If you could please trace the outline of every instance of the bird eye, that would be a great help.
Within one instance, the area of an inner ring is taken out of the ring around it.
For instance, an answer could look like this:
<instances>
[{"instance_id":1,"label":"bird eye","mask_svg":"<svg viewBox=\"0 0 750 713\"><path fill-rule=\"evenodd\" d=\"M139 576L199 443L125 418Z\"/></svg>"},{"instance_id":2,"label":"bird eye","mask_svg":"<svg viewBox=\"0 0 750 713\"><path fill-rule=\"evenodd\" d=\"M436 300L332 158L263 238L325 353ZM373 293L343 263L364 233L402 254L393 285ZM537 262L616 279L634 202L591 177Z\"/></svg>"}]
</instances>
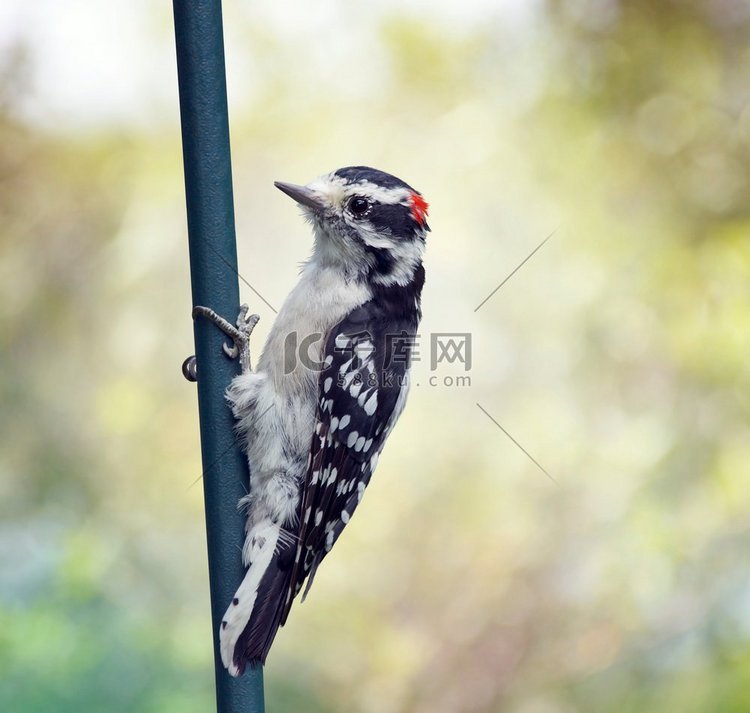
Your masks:
<instances>
[{"instance_id":1,"label":"bird eye","mask_svg":"<svg viewBox=\"0 0 750 713\"><path fill-rule=\"evenodd\" d=\"M356 217L360 217L367 213L370 208L370 202L361 196L354 196L349 202L348 207L350 212Z\"/></svg>"}]
</instances>

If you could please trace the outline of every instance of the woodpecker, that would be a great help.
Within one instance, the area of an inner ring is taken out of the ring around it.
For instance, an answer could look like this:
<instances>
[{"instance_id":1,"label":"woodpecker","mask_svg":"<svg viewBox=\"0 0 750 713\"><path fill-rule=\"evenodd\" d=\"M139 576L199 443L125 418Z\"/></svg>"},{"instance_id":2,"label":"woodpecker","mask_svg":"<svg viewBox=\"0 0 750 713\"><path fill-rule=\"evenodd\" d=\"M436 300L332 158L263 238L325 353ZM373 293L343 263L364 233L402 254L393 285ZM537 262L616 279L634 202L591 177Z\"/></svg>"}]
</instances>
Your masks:
<instances>
[{"instance_id":1,"label":"woodpecker","mask_svg":"<svg viewBox=\"0 0 750 713\"><path fill-rule=\"evenodd\" d=\"M207 307L195 307L194 316L208 318L232 338L234 345L225 349L230 357L239 357L242 373L231 381L227 394L250 470L250 493L239 502L248 515L242 558L247 573L224 614L219 633L222 662L232 676L239 676L246 668L264 664L278 628L286 622L294 598L307 582L303 600L319 565L333 546L361 500L387 438L404 408L409 388L408 375L421 312L421 293L425 278L422 262L427 231L427 203L419 192L395 176L366 166L346 167L317 178L305 186L276 182L275 186L299 204L315 235L312 255L302 266L300 280L286 299L275 320L255 370L251 370L249 337L258 319L243 305L235 326Z\"/></svg>"}]
</instances>

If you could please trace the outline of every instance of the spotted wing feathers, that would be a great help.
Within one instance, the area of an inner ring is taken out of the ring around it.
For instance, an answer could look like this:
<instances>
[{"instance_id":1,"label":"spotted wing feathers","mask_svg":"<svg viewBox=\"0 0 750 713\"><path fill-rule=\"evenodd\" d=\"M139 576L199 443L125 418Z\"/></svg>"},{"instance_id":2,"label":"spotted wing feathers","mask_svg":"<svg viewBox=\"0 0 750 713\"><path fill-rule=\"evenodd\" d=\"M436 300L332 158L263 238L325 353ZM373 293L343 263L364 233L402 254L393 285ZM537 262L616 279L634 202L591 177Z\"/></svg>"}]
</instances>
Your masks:
<instances>
[{"instance_id":1,"label":"spotted wing feathers","mask_svg":"<svg viewBox=\"0 0 750 713\"><path fill-rule=\"evenodd\" d=\"M300 511L299 539L282 621L286 620L291 603L309 576L308 590L317 567L330 550L361 500L388 435L403 408L408 387L407 376L416 321L404 323L403 333L387 333L381 327L373 306L366 304L351 313L328 334L324 349L324 365L319 378L319 399Z\"/></svg>"}]
</instances>

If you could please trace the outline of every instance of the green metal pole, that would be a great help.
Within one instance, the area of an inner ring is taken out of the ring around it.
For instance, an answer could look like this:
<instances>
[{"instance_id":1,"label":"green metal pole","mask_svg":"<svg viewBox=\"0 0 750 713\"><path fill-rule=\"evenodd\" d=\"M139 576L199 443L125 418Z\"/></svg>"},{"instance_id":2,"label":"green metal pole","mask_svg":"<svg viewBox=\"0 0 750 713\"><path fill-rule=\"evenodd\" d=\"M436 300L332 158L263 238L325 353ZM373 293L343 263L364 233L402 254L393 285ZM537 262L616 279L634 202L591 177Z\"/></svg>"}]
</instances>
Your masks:
<instances>
[{"instance_id":1,"label":"green metal pole","mask_svg":"<svg viewBox=\"0 0 750 713\"><path fill-rule=\"evenodd\" d=\"M220 0L173 0L174 11L193 304L209 306L233 322L239 310L239 300L221 4ZM240 559L245 524L236 504L247 491L248 483L247 463L234 437L233 420L224 397L224 390L240 367L222 354L223 335L207 320L194 321L194 334L198 373L198 392L215 667L217 713L264 713L262 669L253 670L236 679L228 675L220 661L218 635L221 618L244 574Z\"/></svg>"}]
</instances>

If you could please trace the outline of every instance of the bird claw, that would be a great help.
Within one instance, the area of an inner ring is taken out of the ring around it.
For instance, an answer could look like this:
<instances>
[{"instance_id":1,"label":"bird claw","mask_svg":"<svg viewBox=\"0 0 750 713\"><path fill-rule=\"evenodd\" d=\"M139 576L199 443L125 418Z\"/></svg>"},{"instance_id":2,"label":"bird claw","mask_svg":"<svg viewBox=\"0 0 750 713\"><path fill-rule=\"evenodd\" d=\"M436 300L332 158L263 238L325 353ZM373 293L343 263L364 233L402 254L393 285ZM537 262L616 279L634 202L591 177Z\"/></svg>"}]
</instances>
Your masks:
<instances>
[{"instance_id":1,"label":"bird claw","mask_svg":"<svg viewBox=\"0 0 750 713\"><path fill-rule=\"evenodd\" d=\"M260 318L257 314L248 314L250 307L246 304L242 304L234 326L211 309L203 306L196 306L193 310L192 315L194 319L200 316L204 317L214 324L232 339L233 344L223 343L222 348L226 356L232 359L239 358L243 374L251 371L249 340L252 332Z\"/></svg>"},{"instance_id":2,"label":"bird claw","mask_svg":"<svg viewBox=\"0 0 750 713\"><path fill-rule=\"evenodd\" d=\"M259 314L248 314L249 310L249 306L246 304L242 304L236 321L236 325L239 332L249 338L252 332L260 319Z\"/></svg>"},{"instance_id":3,"label":"bird claw","mask_svg":"<svg viewBox=\"0 0 750 713\"><path fill-rule=\"evenodd\" d=\"M239 356L239 351L238 347L234 344L231 345L226 342L222 344L222 348L225 354L231 359L235 359Z\"/></svg>"}]
</instances>

